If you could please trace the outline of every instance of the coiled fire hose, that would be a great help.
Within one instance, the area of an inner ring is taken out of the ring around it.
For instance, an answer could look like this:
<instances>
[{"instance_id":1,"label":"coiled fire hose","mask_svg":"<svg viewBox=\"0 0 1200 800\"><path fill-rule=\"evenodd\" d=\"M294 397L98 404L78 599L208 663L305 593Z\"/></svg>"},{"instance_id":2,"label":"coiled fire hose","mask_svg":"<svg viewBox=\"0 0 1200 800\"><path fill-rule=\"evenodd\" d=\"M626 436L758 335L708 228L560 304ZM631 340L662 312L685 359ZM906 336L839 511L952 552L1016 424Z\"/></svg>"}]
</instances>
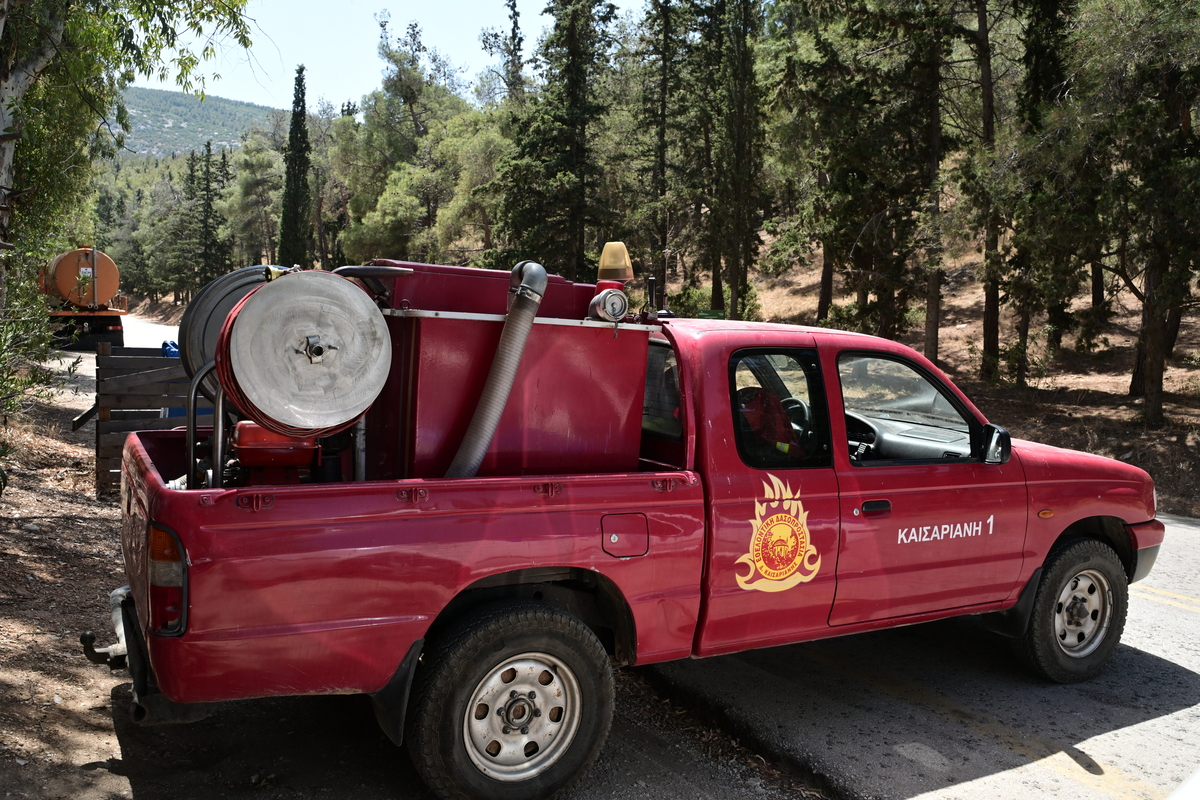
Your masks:
<instances>
[{"instance_id":1,"label":"coiled fire hose","mask_svg":"<svg viewBox=\"0 0 1200 800\"><path fill-rule=\"evenodd\" d=\"M322 271L290 272L251 291L232 308L219 332L214 357L216 374L228 401L257 424L280 435L300 438L329 436L351 427L366 411L385 385L391 362L390 338L383 317L364 291L347 279Z\"/></svg>"}]
</instances>

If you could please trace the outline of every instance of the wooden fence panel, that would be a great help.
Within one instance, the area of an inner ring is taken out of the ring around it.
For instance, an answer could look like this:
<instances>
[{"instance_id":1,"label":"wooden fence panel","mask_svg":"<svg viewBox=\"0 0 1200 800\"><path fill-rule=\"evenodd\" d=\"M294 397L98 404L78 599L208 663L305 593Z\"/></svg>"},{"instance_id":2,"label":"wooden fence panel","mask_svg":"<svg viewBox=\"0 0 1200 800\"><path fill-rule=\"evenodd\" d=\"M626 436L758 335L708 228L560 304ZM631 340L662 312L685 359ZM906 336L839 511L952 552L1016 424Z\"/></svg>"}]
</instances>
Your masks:
<instances>
[{"instance_id":1,"label":"wooden fence panel","mask_svg":"<svg viewBox=\"0 0 1200 800\"><path fill-rule=\"evenodd\" d=\"M122 451L125 438L131 431L169 429L186 425L185 416L162 418L162 409L185 408L189 383L180 359L164 357L157 348L113 348L110 342L97 345L97 390L95 407L96 425L96 494L110 493L119 490ZM211 411L212 405L202 395L198 401L198 409Z\"/></svg>"}]
</instances>

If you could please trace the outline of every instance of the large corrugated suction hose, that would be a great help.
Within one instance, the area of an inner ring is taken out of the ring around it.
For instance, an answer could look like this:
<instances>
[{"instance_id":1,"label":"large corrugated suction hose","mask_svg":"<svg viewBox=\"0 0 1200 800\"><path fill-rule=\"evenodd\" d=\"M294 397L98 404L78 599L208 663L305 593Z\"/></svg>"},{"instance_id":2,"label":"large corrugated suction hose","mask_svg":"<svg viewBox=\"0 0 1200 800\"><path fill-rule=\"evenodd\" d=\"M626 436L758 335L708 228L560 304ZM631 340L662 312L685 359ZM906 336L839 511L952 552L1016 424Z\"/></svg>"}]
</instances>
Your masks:
<instances>
[{"instance_id":1,"label":"large corrugated suction hose","mask_svg":"<svg viewBox=\"0 0 1200 800\"><path fill-rule=\"evenodd\" d=\"M545 268L533 261L524 261L514 267L511 274L509 308L494 360L478 405L463 441L446 475L450 478L475 476L491 443L513 386L527 340L547 284Z\"/></svg>"}]
</instances>

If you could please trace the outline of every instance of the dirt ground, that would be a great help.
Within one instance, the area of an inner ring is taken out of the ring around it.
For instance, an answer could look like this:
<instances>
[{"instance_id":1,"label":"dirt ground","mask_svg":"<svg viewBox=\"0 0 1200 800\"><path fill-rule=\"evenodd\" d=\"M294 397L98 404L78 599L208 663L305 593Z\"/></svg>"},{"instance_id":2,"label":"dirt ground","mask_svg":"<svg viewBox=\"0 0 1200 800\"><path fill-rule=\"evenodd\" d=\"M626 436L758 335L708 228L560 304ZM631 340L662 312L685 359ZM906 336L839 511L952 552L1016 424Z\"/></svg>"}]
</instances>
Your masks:
<instances>
[{"instance_id":1,"label":"dirt ground","mask_svg":"<svg viewBox=\"0 0 1200 800\"><path fill-rule=\"evenodd\" d=\"M94 496L91 426L72 434L70 419L91 405L94 381L78 374L50 406L38 406L24 419L9 419L0 436L19 450L6 464L11 483L0 499L0 792L5 797L69 798L238 796L251 792L275 797L394 796L398 782L411 783L416 777L378 733L364 698L305 698L252 702L238 718L200 723L195 734L166 736L160 729L136 727L128 721L128 676L87 663L78 644L79 631L93 629L106 644L112 627L106 615L107 592L125 582L119 553L119 512L115 498ZM990 419L1020 437L1097 453L1141 466L1156 476L1160 511L1200 518L1200 325L1187 319L1166 375L1168 426L1153 432L1142 425L1140 403L1126 396L1136 334L1136 307L1118 302L1116 317L1097 353L1076 354L1067 335L1063 353L1037 356L1047 369L1027 389L983 384L972 378L978 367L971 343L980 341L980 292L964 266L947 285L940 363ZM755 281L769 319L805 323L815 315L816 274L808 273L783 279ZM349 764L363 782L358 790L319 777L318 763ZM637 674L624 673L620 683L626 706L653 707ZM706 744L733 759L754 760L724 741ZM180 311L169 307L143 310L158 321L168 321ZM698 743L715 735L701 726L693 726ZM764 785L783 780L767 770ZM919 329L906 342L919 347ZM656 713L679 713L663 705Z\"/></svg>"}]
</instances>

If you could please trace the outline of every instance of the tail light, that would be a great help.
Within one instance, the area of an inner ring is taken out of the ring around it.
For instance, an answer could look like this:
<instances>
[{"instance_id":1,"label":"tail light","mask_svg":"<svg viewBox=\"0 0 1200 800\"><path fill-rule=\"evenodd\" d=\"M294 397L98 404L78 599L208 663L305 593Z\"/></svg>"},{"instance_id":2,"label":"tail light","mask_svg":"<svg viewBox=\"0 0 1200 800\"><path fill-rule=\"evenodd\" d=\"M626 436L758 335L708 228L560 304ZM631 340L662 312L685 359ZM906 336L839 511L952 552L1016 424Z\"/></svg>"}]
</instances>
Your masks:
<instances>
[{"instance_id":1,"label":"tail light","mask_svg":"<svg viewBox=\"0 0 1200 800\"><path fill-rule=\"evenodd\" d=\"M149 620L151 632L162 635L180 635L184 629L186 614L185 596L186 582L185 563L183 549L176 535L168 529L152 525L149 532L148 567L150 598Z\"/></svg>"}]
</instances>

